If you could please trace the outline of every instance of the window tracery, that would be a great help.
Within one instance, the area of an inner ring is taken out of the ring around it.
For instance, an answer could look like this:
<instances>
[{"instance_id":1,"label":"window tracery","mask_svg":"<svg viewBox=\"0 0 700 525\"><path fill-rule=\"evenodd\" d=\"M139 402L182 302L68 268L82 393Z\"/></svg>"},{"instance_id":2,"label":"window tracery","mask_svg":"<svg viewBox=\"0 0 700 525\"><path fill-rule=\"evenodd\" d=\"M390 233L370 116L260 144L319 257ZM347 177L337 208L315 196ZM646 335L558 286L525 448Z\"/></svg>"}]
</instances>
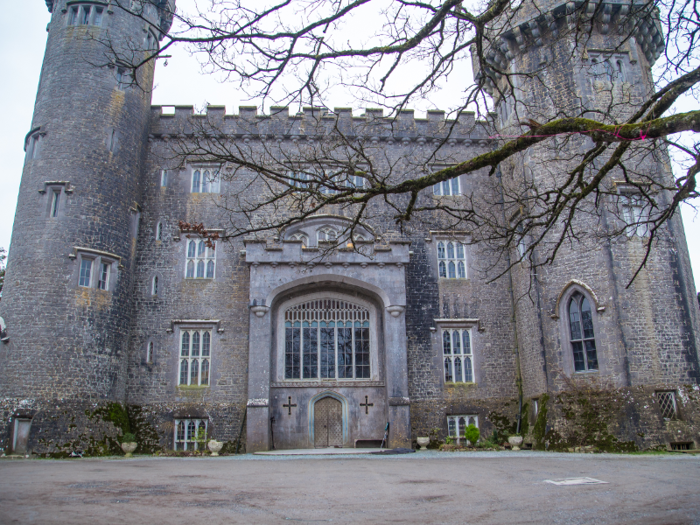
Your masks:
<instances>
[{"instance_id":1,"label":"window tracery","mask_svg":"<svg viewBox=\"0 0 700 525\"><path fill-rule=\"evenodd\" d=\"M285 360L285 379L315 380L320 379L366 379L371 377L370 350L370 314L368 309L345 301L333 299L321 299L310 301L290 307L284 312L285 332L284 344Z\"/></svg>"},{"instance_id":2,"label":"window tracery","mask_svg":"<svg viewBox=\"0 0 700 525\"><path fill-rule=\"evenodd\" d=\"M471 337L471 333L470 329L443 329L443 341L444 373L445 383L467 383L474 382Z\"/></svg>"},{"instance_id":3,"label":"window tracery","mask_svg":"<svg viewBox=\"0 0 700 525\"><path fill-rule=\"evenodd\" d=\"M440 241L437 246L438 268L440 278L457 279L464 279L467 277L466 266L466 252L465 247L461 242L444 241Z\"/></svg>"},{"instance_id":4,"label":"window tracery","mask_svg":"<svg viewBox=\"0 0 700 525\"><path fill-rule=\"evenodd\" d=\"M215 254L215 242L211 246L207 246L207 241L203 240L190 240L187 247L186 278L207 279L213 279L215 275L215 267L216 263Z\"/></svg>"}]
</instances>

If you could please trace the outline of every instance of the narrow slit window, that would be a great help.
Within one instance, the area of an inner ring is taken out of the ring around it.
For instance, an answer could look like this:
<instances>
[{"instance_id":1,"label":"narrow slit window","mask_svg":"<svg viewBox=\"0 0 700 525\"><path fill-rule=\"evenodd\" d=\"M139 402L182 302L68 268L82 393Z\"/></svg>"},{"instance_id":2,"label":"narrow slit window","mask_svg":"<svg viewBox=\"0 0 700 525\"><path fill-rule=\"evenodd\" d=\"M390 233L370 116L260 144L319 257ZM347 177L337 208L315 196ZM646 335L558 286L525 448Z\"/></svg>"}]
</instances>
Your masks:
<instances>
[{"instance_id":1,"label":"narrow slit window","mask_svg":"<svg viewBox=\"0 0 700 525\"><path fill-rule=\"evenodd\" d=\"M153 342L149 342L147 346L146 361L147 363L151 363L153 362L154 348L154 344Z\"/></svg>"},{"instance_id":2,"label":"narrow slit window","mask_svg":"<svg viewBox=\"0 0 700 525\"><path fill-rule=\"evenodd\" d=\"M59 190L52 191L50 217L58 217L59 210L61 191Z\"/></svg>"},{"instance_id":3,"label":"narrow slit window","mask_svg":"<svg viewBox=\"0 0 700 525\"><path fill-rule=\"evenodd\" d=\"M152 294L153 296L157 296L159 291L159 283L158 276L154 276L152 282Z\"/></svg>"},{"instance_id":4,"label":"narrow slit window","mask_svg":"<svg viewBox=\"0 0 700 525\"><path fill-rule=\"evenodd\" d=\"M163 225L160 221L157 225L156 232L156 240L158 241L162 241L163 239Z\"/></svg>"}]
</instances>

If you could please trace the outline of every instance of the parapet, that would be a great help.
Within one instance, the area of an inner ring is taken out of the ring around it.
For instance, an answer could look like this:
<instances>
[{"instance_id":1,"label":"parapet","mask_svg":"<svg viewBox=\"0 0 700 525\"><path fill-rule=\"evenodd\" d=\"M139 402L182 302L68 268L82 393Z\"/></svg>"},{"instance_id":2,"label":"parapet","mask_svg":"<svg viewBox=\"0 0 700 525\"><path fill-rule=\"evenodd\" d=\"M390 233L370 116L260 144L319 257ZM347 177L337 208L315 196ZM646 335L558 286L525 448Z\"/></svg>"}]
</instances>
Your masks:
<instances>
[{"instance_id":1,"label":"parapet","mask_svg":"<svg viewBox=\"0 0 700 525\"><path fill-rule=\"evenodd\" d=\"M458 143L468 145L487 146L492 143L494 114L489 114L490 121L477 121L473 112L460 112L455 119L445 119L445 110L429 110L425 118L415 118L414 110L402 110L394 117L384 117L382 109L367 108L361 116L353 116L352 108L336 108L304 107L301 112L290 114L288 107L271 107L269 114L259 114L256 106L240 106L237 114L226 114L224 106L209 105L205 113L195 113L193 106L152 106L150 139L183 138L196 133L205 133L219 137L228 137L245 141L256 140L320 140L334 135L341 135L349 139L364 139L372 142L434 144L444 140L450 145ZM174 108L174 112L164 112L164 108Z\"/></svg>"}]
</instances>

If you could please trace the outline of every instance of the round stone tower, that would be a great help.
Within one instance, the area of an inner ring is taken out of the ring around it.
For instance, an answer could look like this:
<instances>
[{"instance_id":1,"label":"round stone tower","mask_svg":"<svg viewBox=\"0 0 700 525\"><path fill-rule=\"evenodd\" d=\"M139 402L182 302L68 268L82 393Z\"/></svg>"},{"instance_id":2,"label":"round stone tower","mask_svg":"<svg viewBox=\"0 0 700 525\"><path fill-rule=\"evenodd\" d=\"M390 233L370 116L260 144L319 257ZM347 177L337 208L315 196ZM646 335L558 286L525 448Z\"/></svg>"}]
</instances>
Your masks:
<instances>
[{"instance_id":1,"label":"round stone tower","mask_svg":"<svg viewBox=\"0 0 700 525\"><path fill-rule=\"evenodd\" d=\"M170 27L175 0L90 1L76 0L45 0L52 15L32 124L25 140L26 154L0 311L8 326L9 343L0 344L0 398L30 399L34 404L42 400L59 399L79 401L123 400L132 305L131 295L136 239L139 225L141 180L147 144L154 65L149 62L132 75L127 62L145 59Z\"/></svg>"},{"instance_id":2,"label":"round stone tower","mask_svg":"<svg viewBox=\"0 0 700 525\"><path fill-rule=\"evenodd\" d=\"M635 204L641 188L657 188L654 196L661 204L670 202L670 195L659 187L673 185L669 160L664 151L644 152L644 143L630 149L625 159L629 180L621 170L611 170L601 185L605 193L595 201L581 203L572 223L572 233L558 250L555 261L534 271L527 261L513 269L515 295L531 297L516 304L524 393L534 398L545 392L567 390L574 383L610 388L640 386L664 390L680 384L697 383L699 378L698 353L700 324L687 249L679 213L669 220L658 235L649 261L631 285L627 286L645 256L648 233L643 227L626 227L627 220L643 218L644 211ZM543 123L560 118L588 118L621 124L633 115L654 90L650 68L663 51L663 36L657 13L641 2L547 0L522 3L502 26L492 26L485 71L476 71L476 75L486 75L486 86L494 98L499 130L506 138L529 131L523 124ZM500 166L506 195L522 195L521 201L513 199L505 218L515 227L529 211L536 215L544 201L532 197L561 185L593 144L585 135L564 135L544 141ZM572 315L580 322L582 310L586 318L585 337L579 337L580 328L572 328ZM540 245L532 250L532 259L539 263L547 258ZM605 153L593 164L593 171L602 166L611 153ZM554 243L561 232L555 227L545 242ZM517 249L524 252L532 240L524 236Z\"/></svg>"}]
</instances>

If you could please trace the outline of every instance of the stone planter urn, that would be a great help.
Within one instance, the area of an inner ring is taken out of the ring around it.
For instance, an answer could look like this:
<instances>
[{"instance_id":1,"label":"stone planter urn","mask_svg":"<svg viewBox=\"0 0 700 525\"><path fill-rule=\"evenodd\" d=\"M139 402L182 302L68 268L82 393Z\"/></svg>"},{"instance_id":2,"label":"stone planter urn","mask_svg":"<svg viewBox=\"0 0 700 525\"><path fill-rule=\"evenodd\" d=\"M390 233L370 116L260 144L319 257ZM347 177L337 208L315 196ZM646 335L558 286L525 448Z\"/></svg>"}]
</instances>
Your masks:
<instances>
[{"instance_id":1,"label":"stone planter urn","mask_svg":"<svg viewBox=\"0 0 700 525\"><path fill-rule=\"evenodd\" d=\"M519 451L520 449L520 445L521 445L523 441L523 437L521 436L509 436L508 441L514 451Z\"/></svg>"},{"instance_id":2,"label":"stone planter urn","mask_svg":"<svg viewBox=\"0 0 700 525\"><path fill-rule=\"evenodd\" d=\"M214 440L210 440L208 443L208 447L210 451L212 456L218 456L220 451L223 447L224 443L220 441Z\"/></svg>"},{"instance_id":3,"label":"stone planter urn","mask_svg":"<svg viewBox=\"0 0 700 525\"><path fill-rule=\"evenodd\" d=\"M126 443L121 443L121 447L124 453L125 453L125 457L131 457L133 452L135 451L137 447L137 443L135 442L124 442Z\"/></svg>"},{"instance_id":4,"label":"stone planter urn","mask_svg":"<svg viewBox=\"0 0 700 525\"><path fill-rule=\"evenodd\" d=\"M427 447L430 441L429 437L417 437L418 450L424 449L423 450L427 449Z\"/></svg>"}]
</instances>

